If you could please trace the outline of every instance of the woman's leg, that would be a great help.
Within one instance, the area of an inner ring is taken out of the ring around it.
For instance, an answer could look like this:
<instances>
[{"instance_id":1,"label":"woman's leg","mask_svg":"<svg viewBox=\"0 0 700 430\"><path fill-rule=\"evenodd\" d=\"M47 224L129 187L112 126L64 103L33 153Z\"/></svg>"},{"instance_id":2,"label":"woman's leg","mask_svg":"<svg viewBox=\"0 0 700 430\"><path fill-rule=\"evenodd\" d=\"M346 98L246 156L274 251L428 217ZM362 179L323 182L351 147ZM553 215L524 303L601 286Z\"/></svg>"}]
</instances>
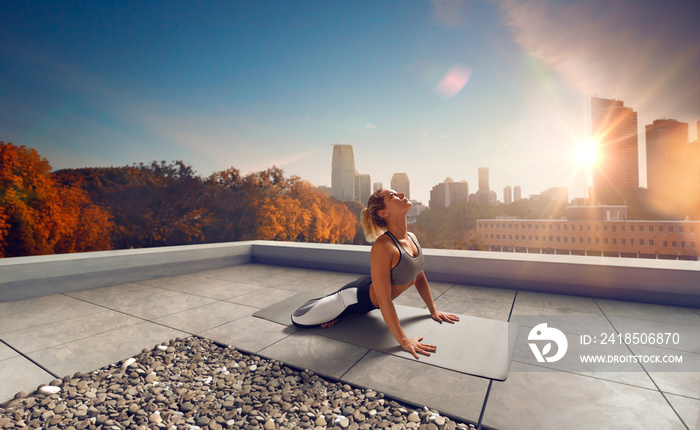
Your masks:
<instances>
[{"instance_id":1,"label":"woman's leg","mask_svg":"<svg viewBox=\"0 0 700 430\"><path fill-rule=\"evenodd\" d=\"M324 297L310 300L299 308L292 314L291 319L294 325L301 328L318 326L322 324L333 322L341 317L351 313L355 313L358 302L358 289L371 283L371 276L365 276L354 281L348 284L337 291Z\"/></svg>"}]
</instances>

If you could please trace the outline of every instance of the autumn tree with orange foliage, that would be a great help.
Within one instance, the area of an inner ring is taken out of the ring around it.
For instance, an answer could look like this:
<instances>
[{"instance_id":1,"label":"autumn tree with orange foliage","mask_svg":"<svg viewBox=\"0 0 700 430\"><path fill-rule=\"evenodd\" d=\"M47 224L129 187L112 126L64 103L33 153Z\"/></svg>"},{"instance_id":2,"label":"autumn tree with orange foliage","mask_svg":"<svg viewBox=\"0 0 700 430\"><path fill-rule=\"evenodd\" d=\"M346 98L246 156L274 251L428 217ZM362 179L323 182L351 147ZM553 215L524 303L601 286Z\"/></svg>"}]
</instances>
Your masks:
<instances>
[{"instance_id":1,"label":"autumn tree with orange foliage","mask_svg":"<svg viewBox=\"0 0 700 430\"><path fill-rule=\"evenodd\" d=\"M8 143L0 142L0 257L22 256L110 249L110 237L113 224L107 211L93 203L85 192L78 187L64 186L56 183L51 176L51 167L46 159L40 157L36 150Z\"/></svg>"},{"instance_id":2,"label":"autumn tree with orange foliage","mask_svg":"<svg viewBox=\"0 0 700 430\"><path fill-rule=\"evenodd\" d=\"M212 199L206 207L212 209L214 224L210 227L227 238L237 240L248 240L252 239L328 243L352 243L358 227L358 221L346 206L323 195L307 182L296 176L285 178L282 169L274 167L242 177L237 169L231 169L216 173L208 179Z\"/></svg>"}]
</instances>

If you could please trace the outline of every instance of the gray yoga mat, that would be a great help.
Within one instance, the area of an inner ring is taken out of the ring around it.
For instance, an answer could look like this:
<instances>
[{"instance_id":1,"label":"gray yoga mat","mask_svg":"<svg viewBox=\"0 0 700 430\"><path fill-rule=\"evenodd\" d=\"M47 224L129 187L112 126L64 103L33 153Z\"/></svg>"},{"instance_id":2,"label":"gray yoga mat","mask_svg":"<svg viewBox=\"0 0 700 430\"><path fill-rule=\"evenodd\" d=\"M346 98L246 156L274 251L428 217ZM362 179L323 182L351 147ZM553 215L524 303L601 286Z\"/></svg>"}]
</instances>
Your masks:
<instances>
[{"instance_id":1,"label":"gray yoga mat","mask_svg":"<svg viewBox=\"0 0 700 430\"><path fill-rule=\"evenodd\" d=\"M440 324L433 320L425 309L396 305L397 312L404 332L410 337L424 337L423 342L437 346L437 352L428 357L420 356L421 362L467 374L502 381L506 380L513 355L518 329L518 324L463 315L459 315L460 321L454 324L444 323ZM305 329L305 331L363 347L414 360L413 356L400 347L386 326L379 310L374 310L365 315L354 315L341 319L335 326L325 329L321 328ZM288 326L292 325L290 318L291 313L311 298L319 297L318 293L302 292L257 312L254 316Z\"/></svg>"}]
</instances>

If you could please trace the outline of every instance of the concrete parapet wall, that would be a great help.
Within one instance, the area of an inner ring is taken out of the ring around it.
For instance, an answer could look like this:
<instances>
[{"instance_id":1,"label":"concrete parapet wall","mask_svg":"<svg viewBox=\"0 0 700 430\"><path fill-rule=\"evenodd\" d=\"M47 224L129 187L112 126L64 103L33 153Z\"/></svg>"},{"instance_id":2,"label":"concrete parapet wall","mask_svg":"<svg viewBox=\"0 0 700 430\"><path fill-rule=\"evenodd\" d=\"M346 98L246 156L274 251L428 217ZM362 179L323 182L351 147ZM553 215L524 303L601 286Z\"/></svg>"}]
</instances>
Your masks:
<instances>
[{"instance_id":1,"label":"concrete parapet wall","mask_svg":"<svg viewBox=\"0 0 700 430\"><path fill-rule=\"evenodd\" d=\"M258 241L200 245L0 259L0 301L13 300L207 270L252 262L363 274L369 274L370 246ZM503 288L695 307L700 307L700 263L696 261L655 260L534 254L519 254L469 251L424 249L428 280Z\"/></svg>"},{"instance_id":2,"label":"concrete parapet wall","mask_svg":"<svg viewBox=\"0 0 700 430\"><path fill-rule=\"evenodd\" d=\"M7 301L139 281L249 263L252 255L252 242L236 242L232 243L181 246L54 255L0 259L0 301Z\"/></svg>"}]
</instances>

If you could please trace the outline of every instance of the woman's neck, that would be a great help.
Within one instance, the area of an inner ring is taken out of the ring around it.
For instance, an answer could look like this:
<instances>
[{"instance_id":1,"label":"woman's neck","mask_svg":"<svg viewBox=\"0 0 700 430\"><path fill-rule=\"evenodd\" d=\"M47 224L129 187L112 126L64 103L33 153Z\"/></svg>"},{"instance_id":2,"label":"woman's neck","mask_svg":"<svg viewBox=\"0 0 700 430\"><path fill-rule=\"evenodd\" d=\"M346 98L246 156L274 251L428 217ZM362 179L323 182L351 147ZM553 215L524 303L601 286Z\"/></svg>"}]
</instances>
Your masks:
<instances>
[{"instance_id":1,"label":"woman's neck","mask_svg":"<svg viewBox=\"0 0 700 430\"><path fill-rule=\"evenodd\" d=\"M403 239L407 237L407 222L405 216L400 220L393 221L389 220L387 223L387 230L392 233L395 237L399 239Z\"/></svg>"}]
</instances>

